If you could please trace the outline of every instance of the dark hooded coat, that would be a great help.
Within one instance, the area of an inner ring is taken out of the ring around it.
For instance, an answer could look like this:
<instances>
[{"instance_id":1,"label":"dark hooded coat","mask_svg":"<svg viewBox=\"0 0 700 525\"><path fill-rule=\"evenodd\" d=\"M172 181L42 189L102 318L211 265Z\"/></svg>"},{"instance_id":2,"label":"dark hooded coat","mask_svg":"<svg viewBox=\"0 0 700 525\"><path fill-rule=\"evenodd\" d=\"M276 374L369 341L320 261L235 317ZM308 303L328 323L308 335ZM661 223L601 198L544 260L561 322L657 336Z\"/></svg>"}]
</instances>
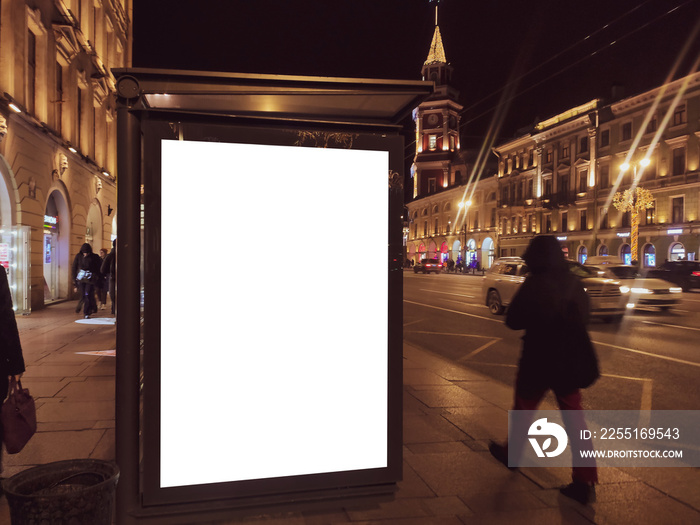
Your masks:
<instances>
[{"instance_id":1,"label":"dark hooded coat","mask_svg":"<svg viewBox=\"0 0 700 525\"><path fill-rule=\"evenodd\" d=\"M25 371L25 367L15 315L11 294L5 269L0 266L0 395L3 399L7 396L8 380L8 376L21 374Z\"/></svg>"},{"instance_id":2,"label":"dark hooded coat","mask_svg":"<svg viewBox=\"0 0 700 525\"><path fill-rule=\"evenodd\" d=\"M89 281L90 284L94 284L100 279L100 270L102 263L102 261L98 254L93 253L92 249L89 243L84 243L81 248L77 261L78 269L86 270L91 272L92 276ZM88 255L83 256L84 252Z\"/></svg>"},{"instance_id":3,"label":"dark hooded coat","mask_svg":"<svg viewBox=\"0 0 700 525\"><path fill-rule=\"evenodd\" d=\"M552 389L559 393L566 393L575 389L570 348L571 338L583 332L589 317L589 299L579 279L570 272L559 243L554 236L537 236L531 242L523 257L530 273L515 295L509 307L506 318L506 325L512 329L525 331L516 387L522 392Z\"/></svg>"}]
</instances>

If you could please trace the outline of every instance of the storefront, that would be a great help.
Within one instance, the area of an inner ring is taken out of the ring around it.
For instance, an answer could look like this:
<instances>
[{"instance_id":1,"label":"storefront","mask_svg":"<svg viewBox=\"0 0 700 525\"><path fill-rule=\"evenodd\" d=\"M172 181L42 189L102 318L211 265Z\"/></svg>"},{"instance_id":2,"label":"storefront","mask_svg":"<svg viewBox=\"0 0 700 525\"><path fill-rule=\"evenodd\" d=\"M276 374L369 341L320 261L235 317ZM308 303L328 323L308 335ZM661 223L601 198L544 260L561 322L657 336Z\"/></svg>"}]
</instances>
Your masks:
<instances>
[{"instance_id":1,"label":"storefront","mask_svg":"<svg viewBox=\"0 0 700 525\"><path fill-rule=\"evenodd\" d=\"M482 241L481 252L481 267L484 269L490 268L492 266L495 259L495 245L493 239L490 237L488 237Z\"/></svg>"},{"instance_id":2,"label":"storefront","mask_svg":"<svg viewBox=\"0 0 700 525\"><path fill-rule=\"evenodd\" d=\"M48 197L44 215L42 260L43 264L43 292L44 304L48 304L68 297L70 293L70 275L72 258L70 252L69 238L70 230L70 215L68 209L67 202L60 189L54 189Z\"/></svg>"},{"instance_id":3,"label":"storefront","mask_svg":"<svg viewBox=\"0 0 700 525\"><path fill-rule=\"evenodd\" d=\"M15 310L24 313L30 310L28 269L29 265L29 253L30 228L26 226L18 226L13 224L14 210L12 195L14 193L12 184L11 171L4 158L0 155L0 266L7 274Z\"/></svg>"}]
</instances>

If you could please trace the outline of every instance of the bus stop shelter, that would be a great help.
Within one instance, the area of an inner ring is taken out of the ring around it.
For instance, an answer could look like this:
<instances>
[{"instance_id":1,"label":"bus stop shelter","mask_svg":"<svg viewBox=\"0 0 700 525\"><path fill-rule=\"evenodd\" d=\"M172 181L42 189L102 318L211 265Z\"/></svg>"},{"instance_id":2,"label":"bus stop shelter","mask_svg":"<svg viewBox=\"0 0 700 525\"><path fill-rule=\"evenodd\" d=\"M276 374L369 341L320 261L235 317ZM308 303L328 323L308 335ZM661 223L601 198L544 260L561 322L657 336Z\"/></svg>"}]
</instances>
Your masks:
<instances>
[{"instance_id":1,"label":"bus stop shelter","mask_svg":"<svg viewBox=\"0 0 700 525\"><path fill-rule=\"evenodd\" d=\"M116 449L120 478L117 490L117 523L187 523L284 508L343 507L392 497L402 473L402 235L404 146L402 121L434 90L432 82L129 69L115 70L118 99L118 225ZM300 245L300 239L322 241L333 250L320 256ZM346 249L355 238L363 257L355 262ZM282 254L298 254L298 261L279 260ZM340 272L338 260L350 265Z\"/></svg>"}]
</instances>

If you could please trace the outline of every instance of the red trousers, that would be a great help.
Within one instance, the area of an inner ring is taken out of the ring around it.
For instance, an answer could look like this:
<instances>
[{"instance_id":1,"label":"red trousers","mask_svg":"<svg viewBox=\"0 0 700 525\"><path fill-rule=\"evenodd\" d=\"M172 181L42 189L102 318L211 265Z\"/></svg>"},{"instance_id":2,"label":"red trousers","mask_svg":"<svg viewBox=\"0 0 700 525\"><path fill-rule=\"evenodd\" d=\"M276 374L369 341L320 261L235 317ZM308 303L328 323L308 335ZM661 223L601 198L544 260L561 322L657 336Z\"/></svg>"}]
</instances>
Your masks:
<instances>
[{"instance_id":1,"label":"red trousers","mask_svg":"<svg viewBox=\"0 0 700 525\"><path fill-rule=\"evenodd\" d=\"M565 395L554 391L560 410L564 411L564 422L574 457L578 457L580 450L592 450L591 440L580 440L581 430L587 430L583 409L581 405L581 391L577 389ZM524 410L535 411L549 389L530 389L526 392L516 387L514 410ZM579 460L572 468L572 480L592 484L598 482L596 461L592 457L587 459L584 467ZM518 457L524 445L530 422L521 421L518 417L520 429L512 434L520 437L516 440L509 439L509 448L515 448Z\"/></svg>"}]
</instances>

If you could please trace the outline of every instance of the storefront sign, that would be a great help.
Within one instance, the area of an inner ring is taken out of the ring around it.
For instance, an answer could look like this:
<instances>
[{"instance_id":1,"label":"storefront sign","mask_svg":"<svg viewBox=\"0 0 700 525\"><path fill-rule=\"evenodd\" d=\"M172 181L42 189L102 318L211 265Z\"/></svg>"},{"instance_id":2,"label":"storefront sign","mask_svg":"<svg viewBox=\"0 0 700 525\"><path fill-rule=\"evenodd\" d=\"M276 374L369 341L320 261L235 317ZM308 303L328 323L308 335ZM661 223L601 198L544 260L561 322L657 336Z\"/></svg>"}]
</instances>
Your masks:
<instances>
[{"instance_id":1,"label":"storefront sign","mask_svg":"<svg viewBox=\"0 0 700 525\"><path fill-rule=\"evenodd\" d=\"M618 237L625 238L630 236L630 232L618 232L617 235Z\"/></svg>"},{"instance_id":2,"label":"storefront sign","mask_svg":"<svg viewBox=\"0 0 700 525\"><path fill-rule=\"evenodd\" d=\"M667 232L668 235L675 235L684 233L682 228L678 228L676 229L668 229Z\"/></svg>"},{"instance_id":3,"label":"storefront sign","mask_svg":"<svg viewBox=\"0 0 700 525\"><path fill-rule=\"evenodd\" d=\"M9 257L10 253L10 245L7 243L0 243L0 266L4 267L7 271L9 268L10 261Z\"/></svg>"},{"instance_id":4,"label":"storefront sign","mask_svg":"<svg viewBox=\"0 0 700 525\"><path fill-rule=\"evenodd\" d=\"M56 216L45 215L44 218L44 228L46 229L50 229L52 230L57 228L58 222L58 217Z\"/></svg>"}]
</instances>

